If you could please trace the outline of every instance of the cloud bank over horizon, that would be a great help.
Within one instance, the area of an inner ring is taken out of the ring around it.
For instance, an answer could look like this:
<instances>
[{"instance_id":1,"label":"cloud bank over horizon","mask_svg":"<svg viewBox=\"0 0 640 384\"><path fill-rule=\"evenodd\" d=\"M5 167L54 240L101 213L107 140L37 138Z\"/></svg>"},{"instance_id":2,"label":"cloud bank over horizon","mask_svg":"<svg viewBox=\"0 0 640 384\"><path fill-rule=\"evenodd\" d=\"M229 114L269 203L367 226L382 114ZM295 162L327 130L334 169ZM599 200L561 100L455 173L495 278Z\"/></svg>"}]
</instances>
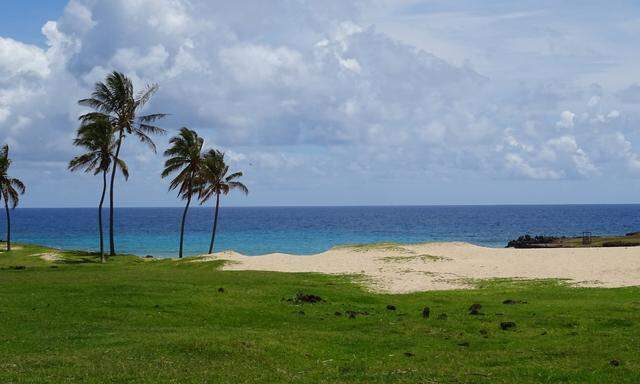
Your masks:
<instances>
[{"instance_id":1,"label":"cloud bank over horizon","mask_svg":"<svg viewBox=\"0 0 640 384\"><path fill-rule=\"evenodd\" d=\"M205 0L70 0L59 18L42 25L43 45L27 44L16 37L0 36L0 141L10 144L16 171L31 186L27 206L92 206L97 181L90 176L68 174L65 163L77 153L71 143L82 109L76 102L90 93L94 83L114 69L128 74L139 88L155 82L161 86L147 111L172 114L160 124L174 134L181 125L196 129L211 146L225 149L235 168L243 170L252 193L248 199L233 200L237 204L390 204L638 201L633 198L640 174L640 154L637 147L640 117L640 70L628 66L635 57L626 49L640 28L640 10L611 7L601 16L617 23L602 31L602 21L590 18L589 13L603 10L590 3L580 15L567 14L553 2L515 5L493 2L480 9L437 1L245 1L213 3ZM163 159L130 138L123 153L132 171L132 179L118 187L124 205L175 205L176 201L159 177ZM156 138L161 151L169 138Z\"/></svg>"}]
</instances>

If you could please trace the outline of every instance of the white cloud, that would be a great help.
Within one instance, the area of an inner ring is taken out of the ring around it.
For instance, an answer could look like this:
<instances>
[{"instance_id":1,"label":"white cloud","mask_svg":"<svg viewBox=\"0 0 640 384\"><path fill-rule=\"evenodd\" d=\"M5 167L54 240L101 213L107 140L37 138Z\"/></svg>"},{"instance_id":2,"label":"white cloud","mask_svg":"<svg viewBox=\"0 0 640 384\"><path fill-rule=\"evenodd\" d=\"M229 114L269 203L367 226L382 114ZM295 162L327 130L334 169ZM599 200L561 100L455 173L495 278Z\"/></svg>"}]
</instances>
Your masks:
<instances>
[{"instance_id":1,"label":"white cloud","mask_svg":"<svg viewBox=\"0 0 640 384\"><path fill-rule=\"evenodd\" d=\"M597 139L600 155L605 161L612 162L617 165L621 162L624 167L627 170L635 174L640 174L640 155L635 151L631 142L627 139L623 133L619 132L613 132L615 133L602 135ZM614 169L612 173L619 175L622 169Z\"/></svg>"},{"instance_id":2,"label":"white cloud","mask_svg":"<svg viewBox=\"0 0 640 384\"><path fill-rule=\"evenodd\" d=\"M587 104L590 107L594 107L598 105L601 99L601 97L597 95L593 95L589 100Z\"/></svg>"},{"instance_id":3,"label":"white cloud","mask_svg":"<svg viewBox=\"0 0 640 384\"><path fill-rule=\"evenodd\" d=\"M620 116L620 112L616 110L611 110L607 115L608 118L613 119L618 118Z\"/></svg>"},{"instance_id":4,"label":"white cloud","mask_svg":"<svg viewBox=\"0 0 640 384\"><path fill-rule=\"evenodd\" d=\"M231 72L235 80L242 84L251 86L262 85L265 83L281 83L288 86L292 86L296 85L298 81L302 81L307 71L301 54L294 50L284 47L270 47L261 45L247 44L244 44L221 49L219 55L221 62L226 69Z\"/></svg>"},{"instance_id":5,"label":"white cloud","mask_svg":"<svg viewBox=\"0 0 640 384\"><path fill-rule=\"evenodd\" d=\"M598 170L589 157L582 148L580 148L574 136L566 135L552 139L547 142L547 145L559 152L566 154L570 159L578 173L583 176L587 176L597 174Z\"/></svg>"},{"instance_id":6,"label":"white cloud","mask_svg":"<svg viewBox=\"0 0 640 384\"><path fill-rule=\"evenodd\" d=\"M505 156L505 159L507 168L513 171L518 175L533 179L539 179L544 180L549 179L553 180L562 178L564 175L560 172L555 170L542 167L535 167L531 165L519 155L510 153Z\"/></svg>"},{"instance_id":7,"label":"white cloud","mask_svg":"<svg viewBox=\"0 0 640 384\"><path fill-rule=\"evenodd\" d=\"M0 123L2 123L7 120L11 113L8 108L0 108Z\"/></svg>"},{"instance_id":8,"label":"white cloud","mask_svg":"<svg viewBox=\"0 0 640 384\"><path fill-rule=\"evenodd\" d=\"M575 113L572 112L568 110L564 110L560 115L560 119L557 123L556 121L556 126L564 128L571 128L575 125L574 124Z\"/></svg>"},{"instance_id":9,"label":"white cloud","mask_svg":"<svg viewBox=\"0 0 640 384\"><path fill-rule=\"evenodd\" d=\"M603 149L609 144L596 139L605 132L622 131L625 143L640 115L630 101L636 97L634 86L621 91L572 79L543 79L523 73L523 82L512 82L495 68L488 77L473 68L485 68L491 54L459 66L432 53L428 45L424 51L390 36L371 24L364 16L380 3L329 0L321 2L260 1L212 2L201 0L117 0L106 2L71 0L60 20L48 22L41 29L48 42L44 48L0 37L0 141L10 141L20 148L15 154L29 160L64 163L74 152L70 143L80 110L75 101L89 94L94 83L114 69L126 72L138 86L157 81L161 88L147 110L172 113L164 123L172 129L185 125L196 129L209 140L227 148L244 148L228 154L234 161L252 165L263 182L270 182L281 167L289 173L281 177L293 182L306 170L351 180L354 173L380 178L400 172L412 181L428 175L445 179L473 177L550 179L599 177L616 168L632 169L638 158L631 149L616 157ZM544 55L574 59L571 54L590 55L587 49L572 50L573 35L554 45L545 37L530 41L545 49ZM141 173L155 173L158 160L131 141L124 152L138 161ZM470 17L477 25L488 26L538 17L529 13L514 12L506 14ZM510 47L526 58L537 53L520 45ZM17 131L22 116L31 119ZM390 1L385 7L398 6Z\"/></svg>"},{"instance_id":10,"label":"white cloud","mask_svg":"<svg viewBox=\"0 0 640 384\"><path fill-rule=\"evenodd\" d=\"M22 43L9 38L0 37L0 81L7 81L18 76L29 76L46 77L50 74L49 61L44 51L38 47Z\"/></svg>"},{"instance_id":11,"label":"white cloud","mask_svg":"<svg viewBox=\"0 0 640 384\"><path fill-rule=\"evenodd\" d=\"M94 27L96 23L93 19L92 13L90 9L76 0L71 0L65 8L64 13L64 17L66 22L68 23L69 27L79 32L85 32L90 29Z\"/></svg>"}]
</instances>

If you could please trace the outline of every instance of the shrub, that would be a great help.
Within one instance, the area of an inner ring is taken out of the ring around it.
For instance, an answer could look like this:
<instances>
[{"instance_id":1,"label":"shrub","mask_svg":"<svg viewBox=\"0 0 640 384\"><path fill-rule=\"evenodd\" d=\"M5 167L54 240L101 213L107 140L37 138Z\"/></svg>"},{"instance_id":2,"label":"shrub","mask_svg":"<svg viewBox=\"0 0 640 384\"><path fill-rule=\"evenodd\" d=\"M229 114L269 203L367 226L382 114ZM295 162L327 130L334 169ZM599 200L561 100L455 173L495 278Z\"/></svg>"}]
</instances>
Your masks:
<instances>
[{"instance_id":1,"label":"shrub","mask_svg":"<svg viewBox=\"0 0 640 384\"><path fill-rule=\"evenodd\" d=\"M550 244L558 240L559 238L551 236L544 236L540 235L533 237L527 234L514 240L510 240L507 245L507 248L513 247L514 248L530 248L538 246L544 244Z\"/></svg>"},{"instance_id":2,"label":"shrub","mask_svg":"<svg viewBox=\"0 0 640 384\"><path fill-rule=\"evenodd\" d=\"M640 242L619 241L610 241L606 242L603 242L602 245L604 247L623 247L640 246Z\"/></svg>"}]
</instances>

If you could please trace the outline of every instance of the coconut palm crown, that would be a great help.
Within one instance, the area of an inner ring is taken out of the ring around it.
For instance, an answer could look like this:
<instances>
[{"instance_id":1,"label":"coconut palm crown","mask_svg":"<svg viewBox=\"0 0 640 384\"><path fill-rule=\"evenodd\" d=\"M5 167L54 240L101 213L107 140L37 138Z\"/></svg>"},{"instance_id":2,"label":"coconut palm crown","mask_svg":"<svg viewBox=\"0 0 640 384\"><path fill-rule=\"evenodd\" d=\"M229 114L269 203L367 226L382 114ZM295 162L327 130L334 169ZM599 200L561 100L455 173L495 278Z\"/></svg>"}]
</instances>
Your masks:
<instances>
[{"instance_id":1,"label":"coconut palm crown","mask_svg":"<svg viewBox=\"0 0 640 384\"><path fill-rule=\"evenodd\" d=\"M166 116L162 113L142 115L138 114L159 88L157 84L146 86L143 91L135 94L132 81L122 73L115 71L106 76L105 82L97 82L90 98L79 100L78 104L92 108L96 111L81 116L80 120L89 120L94 118L96 114L105 116L114 128L117 137L114 158L119 160L121 147L124 139L127 135L133 135L146 144L155 152L157 147L149 135L164 134L165 130L154 125L154 122ZM111 173L109 198L110 202L109 211L109 227L110 255L115 255L114 226L114 189L117 161L113 165Z\"/></svg>"},{"instance_id":2,"label":"coconut palm crown","mask_svg":"<svg viewBox=\"0 0 640 384\"><path fill-rule=\"evenodd\" d=\"M209 150L204 156L201 168L199 182L199 195L200 203L203 204L212 197L216 195L216 203L214 213L214 220L210 245L209 249L209 253L213 252L217 227L220 202L220 196L229 194L233 190L238 189L246 195L249 192L247 187L241 182L237 180L244 175L241 171L229 174L229 167L225 162L223 152L216 150Z\"/></svg>"},{"instance_id":3,"label":"coconut palm crown","mask_svg":"<svg viewBox=\"0 0 640 384\"><path fill-rule=\"evenodd\" d=\"M201 153L204 141L196 132L185 127L180 129L179 134L170 140L170 147L163 153L168 158L165 163L165 167L161 175L163 179L177 172L177 175L170 181L169 190L173 190L178 189L178 195L187 202L186 203L181 222L179 252L180 259L183 254L183 249L184 229L186 217L192 197L199 191L198 178L202 161Z\"/></svg>"},{"instance_id":4,"label":"coconut palm crown","mask_svg":"<svg viewBox=\"0 0 640 384\"><path fill-rule=\"evenodd\" d=\"M107 176L112 161L114 161L125 177L126 180L129 176L127 164L121 159L116 159L114 153L116 145L114 135L114 129L107 116L99 113L95 113L82 119L75 138L73 144L78 147L83 148L86 152L73 158L69 163L68 167L71 172L81 170L92 173L95 175L102 174L102 190L100 200L98 207L99 237L99 242L101 261L106 262L104 247L102 220L102 211L107 185Z\"/></svg>"},{"instance_id":5,"label":"coconut palm crown","mask_svg":"<svg viewBox=\"0 0 640 384\"><path fill-rule=\"evenodd\" d=\"M108 172L112 161L116 161L118 167L126 179L129 176L127 164L121 159L115 159L114 151L116 144L114 136L114 129L107 116L100 114L93 114L83 119L81 125L78 129L73 144L78 147L84 148L87 151L81 155L74 157L69 163L69 170L74 171L83 170L86 172L93 172L94 175L105 172Z\"/></svg>"},{"instance_id":6,"label":"coconut palm crown","mask_svg":"<svg viewBox=\"0 0 640 384\"><path fill-rule=\"evenodd\" d=\"M19 203L19 199L20 195L24 194L26 190L24 183L18 179L10 177L8 173L12 162L9 156L9 146L5 144L0 149L0 196L4 201L7 225L6 251L11 251L11 229L10 206L13 210Z\"/></svg>"}]
</instances>

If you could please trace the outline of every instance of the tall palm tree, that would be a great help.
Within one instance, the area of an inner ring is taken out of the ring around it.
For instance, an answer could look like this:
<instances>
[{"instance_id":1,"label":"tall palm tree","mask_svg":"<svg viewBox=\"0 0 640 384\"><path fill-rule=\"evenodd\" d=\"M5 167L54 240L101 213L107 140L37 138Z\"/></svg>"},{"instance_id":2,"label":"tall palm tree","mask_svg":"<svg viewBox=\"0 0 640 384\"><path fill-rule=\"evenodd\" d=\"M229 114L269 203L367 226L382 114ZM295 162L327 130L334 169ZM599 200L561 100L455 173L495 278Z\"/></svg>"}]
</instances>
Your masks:
<instances>
[{"instance_id":1,"label":"tall palm tree","mask_svg":"<svg viewBox=\"0 0 640 384\"><path fill-rule=\"evenodd\" d=\"M179 256L181 259L183 255L183 242L185 222L187 214L192 198L198 191L198 177L202 160L201 153L204 141L196 132L185 127L180 129L179 134L170 140L171 145L163 154L170 158L165 161L165 167L161 175L163 179L174 173L178 173L170 183L169 190L173 190L178 188L178 195L183 199L187 201L182 216L180 233Z\"/></svg>"},{"instance_id":2,"label":"tall palm tree","mask_svg":"<svg viewBox=\"0 0 640 384\"><path fill-rule=\"evenodd\" d=\"M229 167L224 160L224 153L217 150L210 150L204 156L200 174L199 189L199 195L200 203L203 204L213 196L216 195L216 203L214 213L214 220L210 245L209 250L209 254L213 253L216 232L217 228L220 199L220 195L227 195L231 190L238 189L246 195L249 192L247 187L242 183L236 180L243 175L242 171L229 174Z\"/></svg>"},{"instance_id":3,"label":"tall palm tree","mask_svg":"<svg viewBox=\"0 0 640 384\"><path fill-rule=\"evenodd\" d=\"M13 209L19 204L19 195L24 194L26 189L22 181L16 178L12 178L8 175L8 171L12 162L9 156L9 147L5 144L0 150L0 196L4 201L7 224L7 229L6 250L11 251L11 227L9 205Z\"/></svg>"},{"instance_id":4,"label":"tall palm tree","mask_svg":"<svg viewBox=\"0 0 640 384\"><path fill-rule=\"evenodd\" d=\"M84 148L87 151L81 155L75 157L69 162L68 169L72 171L83 170L86 172L93 172L94 175L102 174L102 191L98 207L99 239L101 262L106 262L106 257L104 251L103 224L102 214L107 185L107 177L112 160L116 163L126 179L128 179L128 169L126 163L121 159L116 159L114 153L115 146L114 129L107 116L100 114L93 114L81 120L81 125L77 131L77 135L73 142L75 146Z\"/></svg>"},{"instance_id":5,"label":"tall palm tree","mask_svg":"<svg viewBox=\"0 0 640 384\"><path fill-rule=\"evenodd\" d=\"M82 116L81 119L91 119L92 115L99 114L106 115L114 128L117 137L114 158L119 159L121 147L126 136L133 135L146 144L156 153L156 147L149 135L158 134L164 134L165 130L151 124L167 114L150 114L138 116L140 111L158 89L158 84L147 85L143 91L135 93L131 80L121 73L114 71L106 77L105 81L96 83L95 88L90 98L79 100L80 105L91 107L96 111ZM109 231L110 255L115 255L114 229L114 189L117 161L113 161L110 183Z\"/></svg>"}]
</instances>

